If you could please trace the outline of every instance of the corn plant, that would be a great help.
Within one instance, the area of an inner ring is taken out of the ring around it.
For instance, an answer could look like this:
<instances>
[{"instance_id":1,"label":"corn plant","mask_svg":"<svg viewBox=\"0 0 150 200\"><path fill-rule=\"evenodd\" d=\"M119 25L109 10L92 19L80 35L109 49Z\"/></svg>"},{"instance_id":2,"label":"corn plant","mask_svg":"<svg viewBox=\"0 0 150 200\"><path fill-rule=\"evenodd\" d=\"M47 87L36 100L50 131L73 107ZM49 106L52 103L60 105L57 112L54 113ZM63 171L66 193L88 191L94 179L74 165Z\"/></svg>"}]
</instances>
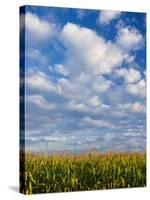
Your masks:
<instances>
[{"instance_id":1,"label":"corn plant","mask_svg":"<svg viewBox=\"0 0 150 200\"><path fill-rule=\"evenodd\" d=\"M142 187L146 186L146 153L114 153L110 152L105 154L91 152L84 155L66 155L68 154L60 155L47 156L41 155L37 155L26 153L24 162L25 168L24 174L20 175L24 177L21 183L25 186L20 188L21 192L25 194L57 192L81 191L85 190L108 189L121 188Z\"/></svg>"}]
</instances>

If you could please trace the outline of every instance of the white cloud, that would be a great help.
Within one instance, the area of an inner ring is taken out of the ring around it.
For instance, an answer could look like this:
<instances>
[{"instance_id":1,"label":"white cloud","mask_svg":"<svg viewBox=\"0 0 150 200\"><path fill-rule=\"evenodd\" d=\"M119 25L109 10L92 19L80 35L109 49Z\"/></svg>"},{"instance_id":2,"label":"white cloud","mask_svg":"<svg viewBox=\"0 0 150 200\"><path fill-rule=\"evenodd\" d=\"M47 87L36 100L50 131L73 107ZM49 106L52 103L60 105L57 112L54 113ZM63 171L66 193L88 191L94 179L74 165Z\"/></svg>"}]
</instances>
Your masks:
<instances>
[{"instance_id":1,"label":"white cloud","mask_svg":"<svg viewBox=\"0 0 150 200\"><path fill-rule=\"evenodd\" d=\"M133 95L144 97L146 96L146 83L144 79L143 79L138 82L134 84L128 84L127 87L127 92Z\"/></svg>"},{"instance_id":2,"label":"white cloud","mask_svg":"<svg viewBox=\"0 0 150 200\"><path fill-rule=\"evenodd\" d=\"M28 88L34 89L40 92L53 92L64 97L69 100L76 100L76 103L72 105L71 103L71 108L77 109L82 107L82 110L86 111L87 110L91 109L90 106L92 107L100 105L102 106L102 103L99 97L99 93L106 91L110 87L111 83L111 81L107 80L103 77L102 76L96 77L85 72L81 72L81 74L80 75L76 77L72 77L72 79L66 78L60 78L56 81L52 80L50 76L47 75L43 72L39 70L38 71L32 70L28 72L27 72L25 80ZM83 105L82 103L84 103L84 107Z\"/></svg>"},{"instance_id":3,"label":"white cloud","mask_svg":"<svg viewBox=\"0 0 150 200\"><path fill-rule=\"evenodd\" d=\"M81 100L87 98L91 92L88 88L84 87L83 85L79 83L75 80L71 80L64 78L60 78L58 82L59 84L60 90L60 94L65 97L71 99L79 99Z\"/></svg>"},{"instance_id":4,"label":"white cloud","mask_svg":"<svg viewBox=\"0 0 150 200\"><path fill-rule=\"evenodd\" d=\"M101 106L102 102L100 100L98 96L94 96L92 97L85 102L90 106L94 108L95 107Z\"/></svg>"},{"instance_id":5,"label":"white cloud","mask_svg":"<svg viewBox=\"0 0 150 200\"><path fill-rule=\"evenodd\" d=\"M49 103L51 102L45 100L43 96L39 95L28 95L26 98L26 100L27 102L35 105L39 107L40 108L41 108L45 110L50 110L55 108L57 106L53 103ZM28 106L31 104L27 104Z\"/></svg>"},{"instance_id":6,"label":"white cloud","mask_svg":"<svg viewBox=\"0 0 150 200\"><path fill-rule=\"evenodd\" d=\"M31 59L33 63L34 62L37 62L38 65L42 65L42 66L47 64L48 63L48 59L44 54L43 56L42 52L37 49L34 49L30 48L32 49L27 49L27 52L26 50L25 54L27 57L27 59Z\"/></svg>"},{"instance_id":7,"label":"white cloud","mask_svg":"<svg viewBox=\"0 0 150 200\"><path fill-rule=\"evenodd\" d=\"M105 92L106 91L111 87L112 83L110 80L106 80L103 76L100 76L96 77L93 81L92 86L93 90L97 93Z\"/></svg>"},{"instance_id":8,"label":"white cloud","mask_svg":"<svg viewBox=\"0 0 150 200\"><path fill-rule=\"evenodd\" d=\"M54 31L56 27L56 25L54 24L52 24L45 20L41 19L36 15L29 12L25 15L25 26L27 30L31 35L32 33L33 39L39 40L43 40L47 39L53 35L54 35Z\"/></svg>"},{"instance_id":9,"label":"white cloud","mask_svg":"<svg viewBox=\"0 0 150 200\"><path fill-rule=\"evenodd\" d=\"M81 27L71 23L67 23L64 27L61 33L61 40L66 48L67 48L66 57L66 63L68 67L73 68L72 72L80 74L79 73L82 67L82 71L85 70L95 75L102 74L106 74L111 73L114 68L120 66L127 56L128 55L124 53L120 47L114 43L105 41L105 39L99 36L93 31L90 29Z\"/></svg>"},{"instance_id":10,"label":"white cloud","mask_svg":"<svg viewBox=\"0 0 150 200\"><path fill-rule=\"evenodd\" d=\"M141 75L139 71L138 71L133 68L128 68L130 69L121 68L123 69L116 70L117 75L121 76L125 79L127 83L134 83L140 80L141 79Z\"/></svg>"},{"instance_id":11,"label":"white cloud","mask_svg":"<svg viewBox=\"0 0 150 200\"><path fill-rule=\"evenodd\" d=\"M105 92L111 87L112 83L110 80L105 79L103 75L96 76L85 71L83 71L79 74L80 75L76 77L76 82L81 83L79 84L85 87L85 88L89 87L92 93L96 93L98 94L104 92Z\"/></svg>"},{"instance_id":12,"label":"white cloud","mask_svg":"<svg viewBox=\"0 0 150 200\"><path fill-rule=\"evenodd\" d=\"M142 42L143 44L143 39L142 35L136 28L130 27L121 27L118 32L118 35L116 39L118 44L123 48L126 50L135 50L141 48Z\"/></svg>"},{"instance_id":13,"label":"white cloud","mask_svg":"<svg viewBox=\"0 0 150 200\"><path fill-rule=\"evenodd\" d=\"M134 62L135 58L135 56L131 55L127 55L125 62L128 64L129 64L133 62Z\"/></svg>"},{"instance_id":14,"label":"white cloud","mask_svg":"<svg viewBox=\"0 0 150 200\"><path fill-rule=\"evenodd\" d=\"M133 103L123 104L119 104L119 108L125 111L137 113L141 113L145 112L146 106L145 108L145 104L142 105L141 103L137 102Z\"/></svg>"},{"instance_id":15,"label":"white cloud","mask_svg":"<svg viewBox=\"0 0 150 200\"><path fill-rule=\"evenodd\" d=\"M91 74L85 71L81 71L81 72L77 77L77 82L81 83L82 84L86 84L90 82L91 82L92 78Z\"/></svg>"},{"instance_id":16,"label":"white cloud","mask_svg":"<svg viewBox=\"0 0 150 200\"><path fill-rule=\"evenodd\" d=\"M105 11L100 11L100 12L99 16L98 21L100 24L104 24L107 25L108 24L113 20L117 18L121 15L121 12L119 11L115 11L103 10Z\"/></svg>"},{"instance_id":17,"label":"white cloud","mask_svg":"<svg viewBox=\"0 0 150 200\"><path fill-rule=\"evenodd\" d=\"M65 108L72 111L77 111L85 113L90 113L90 114L92 113L97 114L103 111L105 111L109 109L110 109L110 105L104 104L101 99L97 96L96 95L82 100L81 99L79 100L70 100L70 101L66 103Z\"/></svg>"},{"instance_id":18,"label":"white cloud","mask_svg":"<svg viewBox=\"0 0 150 200\"><path fill-rule=\"evenodd\" d=\"M103 109L107 110L111 108L111 106L107 104L103 104L101 105L102 109Z\"/></svg>"},{"instance_id":19,"label":"white cloud","mask_svg":"<svg viewBox=\"0 0 150 200\"><path fill-rule=\"evenodd\" d=\"M74 111L82 111L80 112L84 111L88 111L88 107L84 104L86 103L80 102L82 103L77 103L76 101L72 100L68 103L67 102L66 108Z\"/></svg>"},{"instance_id":20,"label":"white cloud","mask_svg":"<svg viewBox=\"0 0 150 200\"><path fill-rule=\"evenodd\" d=\"M81 119L81 124L84 124L96 127L107 127L114 128L115 126L111 123L107 121L98 119L94 119L88 116Z\"/></svg>"},{"instance_id":21,"label":"white cloud","mask_svg":"<svg viewBox=\"0 0 150 200\"><path fill-rule=\"evenodd\" d=\"M69 110L74 111L76 111L84 113L95 113L95 114L100 112L102 109L108 109L108 107L106 108L104 104L102 104L102 103L99 99L98 97L94 97L89 99L88 99L84 101L78 101L72 100L67 103L65 107Z\"/></svg>"},{"instance_id":22,"label":"white cloud","mask_svg":"<svg viewBox=\"0 0 150 200\"><path fill-rule=\"evenodd\" d=\"M67 139L67 137L60 135L58 137L54 136L46 136L42 139L45 141L50 142L65 142Z\"/></svg>"},{"instance_id":23,"label":"white cloud","mask_svg":"<svg viewBox=\"0 0 150 200\"><path fill-rule=\"evenodd\" d=\"M54 68L56 72L57 72L62 75L66 76L69 75L69 72L67 68L66 68L61 64L55 64Z\"/></svg>"},{"instance_id":24,"label":"white cloud","mask_svg":"<svg viewBox=\"0 0 150 200\"><path fill-rule=\"evenodd\" d=\"M59 89L56 84L53 83L51 79L50 81L50 79L44 72L38 71L34 72L34 70L32 73L27 75L25 78L26 83L29 88L38 89L36 90L45 91L49 91L58 92L59 90Z\"/></svg>"}]
</instances>

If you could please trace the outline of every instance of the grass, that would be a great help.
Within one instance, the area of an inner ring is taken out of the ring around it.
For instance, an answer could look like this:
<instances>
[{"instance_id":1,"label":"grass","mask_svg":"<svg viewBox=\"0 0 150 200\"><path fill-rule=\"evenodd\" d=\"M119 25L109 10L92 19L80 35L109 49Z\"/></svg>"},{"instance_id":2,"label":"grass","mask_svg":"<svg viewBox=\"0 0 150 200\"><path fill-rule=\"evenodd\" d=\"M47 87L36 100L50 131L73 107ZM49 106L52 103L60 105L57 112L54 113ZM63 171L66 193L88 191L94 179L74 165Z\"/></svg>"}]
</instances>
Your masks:
<instances>
[{"instance_id":1,"label":"grass","mask_svg":"<svg viewBox=\"0 0 150 200\"><path fill-rule=\"evenodd\" d=\"M21 161L22 171L20 175L20 192L27 194L45 193L56 192L61 192L80 191L87 190L108 189L121 188L142 187L146 186L146 153L136 153L132 152L126 153L112 153L112 152L104 154L91 152L87 154L73 155L51 155L53 156L36 155L28 153L24 156L20 157Z\"/></svg>"}]
</instances>

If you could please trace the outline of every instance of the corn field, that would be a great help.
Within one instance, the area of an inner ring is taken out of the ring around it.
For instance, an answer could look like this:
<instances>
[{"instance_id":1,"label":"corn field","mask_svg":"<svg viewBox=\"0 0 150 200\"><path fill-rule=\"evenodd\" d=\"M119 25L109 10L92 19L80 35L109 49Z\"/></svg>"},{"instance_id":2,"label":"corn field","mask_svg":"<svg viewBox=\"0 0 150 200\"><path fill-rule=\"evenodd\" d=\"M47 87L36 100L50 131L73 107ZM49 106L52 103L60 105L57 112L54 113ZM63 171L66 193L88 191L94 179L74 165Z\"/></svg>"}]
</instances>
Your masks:
<instances>
[{"instance_id":1,"label":"corn field","mask_svg":"<svg viewBox=\"0 0 150 200\"><path fill-rule=\"evenodd\" d=\"M98 153L93 153L91 152L87 154L75 155L51 155L53 156L36 155L28 153L23 157L20 158L22 167L24 164L24 170L21 171L20 176L20 192L27 194L44 193L57 192L61 192L80 191L87 190L108 189L121 188L142 187L146 186L146 153L108 153L104 154Z\"/></svg>"}]
</instances>

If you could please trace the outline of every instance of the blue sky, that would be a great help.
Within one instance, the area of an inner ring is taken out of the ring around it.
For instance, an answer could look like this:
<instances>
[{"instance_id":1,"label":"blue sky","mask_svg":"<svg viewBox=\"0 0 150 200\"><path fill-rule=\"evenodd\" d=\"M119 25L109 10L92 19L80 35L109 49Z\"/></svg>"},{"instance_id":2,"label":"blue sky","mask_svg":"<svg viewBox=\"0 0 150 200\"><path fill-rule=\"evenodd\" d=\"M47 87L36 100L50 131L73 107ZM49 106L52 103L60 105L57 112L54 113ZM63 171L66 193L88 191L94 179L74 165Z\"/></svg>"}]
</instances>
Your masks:
<instances>
[{"instance_id":1,"label":"blue sky","mask_svg":"<svg viewBox=\"0 0 150 200\"><path fill-rule=\"evenodd\" d=\"M60 8L56 8L32 6L26 6L25 10L21 12L21 21L25 16L25 25L21 25L21 31L25 31L25 93L25 104L26 108L25 117L26 121L25 126L25 136L26 150L39 151L45 151L47 145L50 152L63 152L61 151L76 152L86 151L90 148L104 152L111 150L116 151L144 151L146 148L146 15L143 13L123 12L117 11L106 11Z\"/></svg>"}]
</instances>

